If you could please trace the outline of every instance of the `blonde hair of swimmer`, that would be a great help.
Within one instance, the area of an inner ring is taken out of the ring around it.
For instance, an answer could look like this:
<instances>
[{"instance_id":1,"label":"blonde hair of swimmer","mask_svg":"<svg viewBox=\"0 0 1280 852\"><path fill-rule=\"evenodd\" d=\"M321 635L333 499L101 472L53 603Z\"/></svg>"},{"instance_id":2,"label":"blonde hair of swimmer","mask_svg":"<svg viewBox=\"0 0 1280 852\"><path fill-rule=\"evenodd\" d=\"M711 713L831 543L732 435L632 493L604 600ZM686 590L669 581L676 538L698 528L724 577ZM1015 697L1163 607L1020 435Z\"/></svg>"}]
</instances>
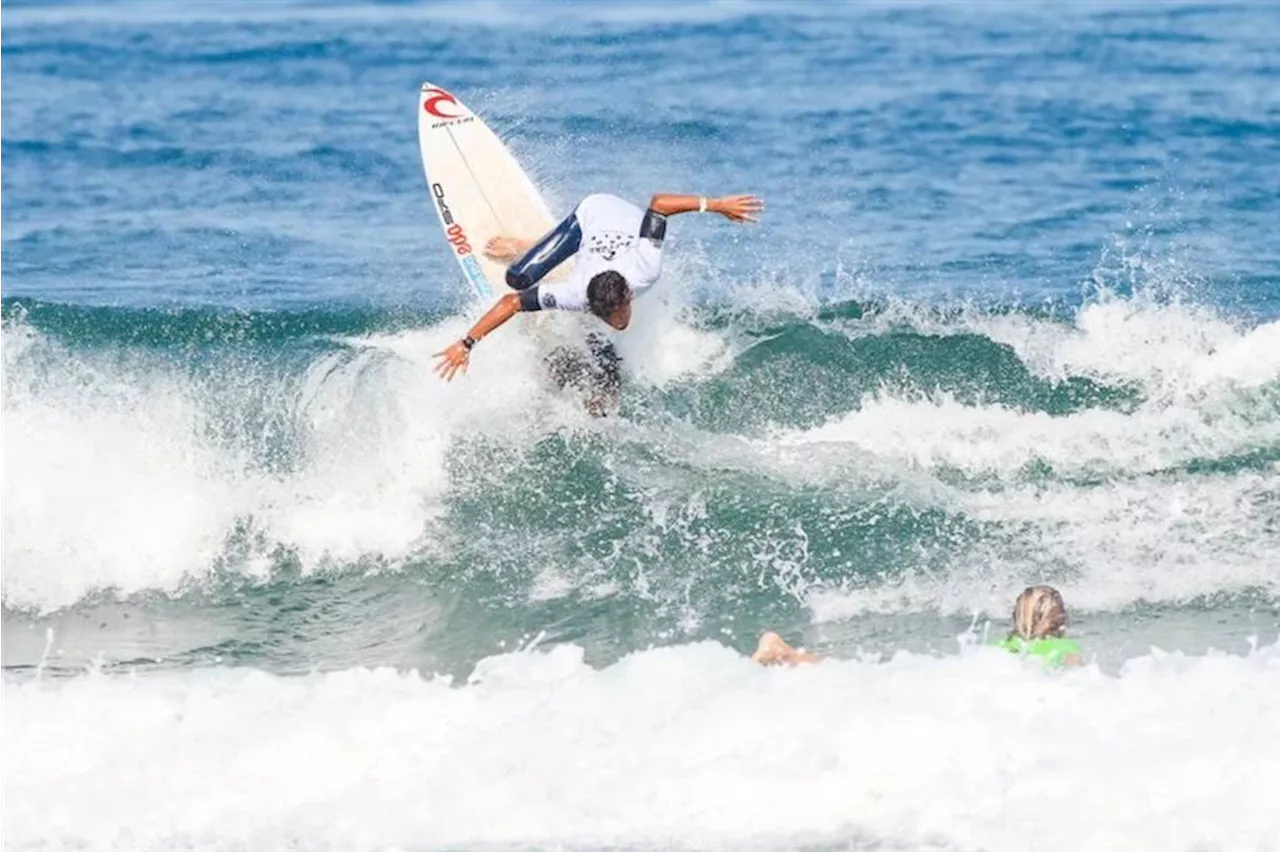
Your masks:
<instances>
[{"instance_id":1,"label":"blonde hair of swimmer","mask_svg":"<svg viewBox=\"0 0 1280 852\"><path fill-rule=\"evenodd\" d=\"M1068 624L1068 616L1062 595L1055 588L1045 585L1027 587L1016 599L1012 615L1012 629L1007 639L1020 639L1027 643L1050 639L1060 639L1065 637ZM1078 653L1068 653L1062 659L1062 665L1077 666L1081 661Z\"/></svg>"}]
</instances>

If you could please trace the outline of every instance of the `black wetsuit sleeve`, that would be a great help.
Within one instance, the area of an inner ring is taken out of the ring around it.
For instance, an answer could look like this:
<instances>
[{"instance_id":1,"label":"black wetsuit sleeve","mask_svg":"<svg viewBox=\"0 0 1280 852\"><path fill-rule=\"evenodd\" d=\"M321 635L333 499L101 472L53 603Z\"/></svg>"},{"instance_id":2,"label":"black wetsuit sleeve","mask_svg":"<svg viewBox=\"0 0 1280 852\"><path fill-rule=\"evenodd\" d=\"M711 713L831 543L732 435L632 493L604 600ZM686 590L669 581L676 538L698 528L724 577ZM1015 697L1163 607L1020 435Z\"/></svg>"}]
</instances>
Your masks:
<instances>
[{"instance_id":1,"label":"black wetsuit sleeve","mask_svg":"<svg viewBox=\"0 0 1280 852\"><path fill-rule=\"evenodd\" d=\"M647 240L655 246L660 247L664 243L667 220L667 216L650 208L646 210L641 224L640 237Z\"/></svg>"},{"instance_id":2,"label":"black wetsuit sleeve","mask_svg":"<svg viewBox=\"0 0 1280 852\"><path fill-rule=\"evenodd\" d=\"M532 286L519 291L518 295L520 303L521 311L528 312L538 311L542 310L539 298L539 286Z\"/></svg>"}]
</instances>

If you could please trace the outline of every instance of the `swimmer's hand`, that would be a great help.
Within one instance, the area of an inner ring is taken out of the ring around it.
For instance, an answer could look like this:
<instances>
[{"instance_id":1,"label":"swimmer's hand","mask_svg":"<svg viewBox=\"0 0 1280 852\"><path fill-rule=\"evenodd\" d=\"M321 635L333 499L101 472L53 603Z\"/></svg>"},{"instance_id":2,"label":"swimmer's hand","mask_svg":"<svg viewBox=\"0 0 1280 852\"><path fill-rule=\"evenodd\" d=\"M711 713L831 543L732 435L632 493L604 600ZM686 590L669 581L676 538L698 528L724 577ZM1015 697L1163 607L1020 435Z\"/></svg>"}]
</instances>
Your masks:
<instances>
[{"instance_id":1,"label":"swimmer's hand","mask_svg":"<svg viewBox=\"0 0 1280 852\"><path fill-rule=\"evenodd\" d=\"M434 369L445 382L451 381L459 370L466 374L469 363L470 349L464 340L458 340L447 348L433 355L440 360Z\"/></svg>"},{"instance_id":2,"label":"swimmer's hand","mask_svg":"<svg viewBox=\"0 0 1280 852\"><path fill-rule=\"evenodd\" d=\"M758 214L764 210L764 201L757 197L751 194L726 196L709 200L707 207L708 211L719 213L731 221L742 223L753 223L758 222Z\"/></svg>"}]
</instances>

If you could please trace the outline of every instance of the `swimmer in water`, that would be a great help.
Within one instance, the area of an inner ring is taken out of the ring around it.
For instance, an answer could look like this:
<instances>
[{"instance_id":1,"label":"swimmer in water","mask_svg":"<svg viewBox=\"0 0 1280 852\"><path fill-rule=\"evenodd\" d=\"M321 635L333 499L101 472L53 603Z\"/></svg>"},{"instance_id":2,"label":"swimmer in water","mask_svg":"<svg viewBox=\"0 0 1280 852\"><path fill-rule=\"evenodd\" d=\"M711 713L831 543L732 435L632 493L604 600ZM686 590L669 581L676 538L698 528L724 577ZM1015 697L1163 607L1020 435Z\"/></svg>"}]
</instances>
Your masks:
<instances>
[{"instance_id":1,"label":"swimmer in water","mask_svg":"<svg viewBox=\"0 0 1280 852\"><path fill-rule=\"evenodd\" d=\"M1078 644L1065 636L1068 619L1062 596L1056 589L1048 586L1032 586L1024 590L1015 601L1012 630L1006 638L995 644L1013 653L1035 656L1049 666L1056 668L1077 666L1081 664L1081 653ZM793 665L821 661L821 656L790 645L776 632L768 631L761 636L751 659L763 665Z\"/></svg>"},{"instance_id":2,"label":"swimmer in water","mask_svg":"<svg viewBox=\"0 0 1280 852\"><path fill-rule=\"evenodd\" d=\"M1013 653L1035 656L1052 668L1081 665L1081 653L1078 644L1065 636L1068 620L1065 604L1060 593L1049 585L1027 587L1016 599L1013 612L1012 629L1008 636L996 645Z\"/></svg>"},{"instance_id":3,"label":"swimmer in water","mask_svg":"<svg viewBox=\"0 0 1280 852\"><path fill-rule=\"evenodd\" d=\"M523 235L501 235L489 240L484 252L492 260L509 263L505 281L515 292L502 296L462 338L437 354L436 373L449 382L459 370L465 372L473 346L518 313L545 310L589 311L615 330L623 330L630 324L632 299L646 293L660 277L667 217L692 212L715 213L737 223L756 222L764 203L753 195L735 195L716 198L660 193L653 195L646 211L614 195L594 194L586 197L565 220L536 241ZM561 263L576 254L576 263L570 276L564 281L544 284L538 283ZM608 348L601 370L610 374L618 360L611 343L602 339L591 346L598 361L600 349Z\"/></svg>"}]
</instances>

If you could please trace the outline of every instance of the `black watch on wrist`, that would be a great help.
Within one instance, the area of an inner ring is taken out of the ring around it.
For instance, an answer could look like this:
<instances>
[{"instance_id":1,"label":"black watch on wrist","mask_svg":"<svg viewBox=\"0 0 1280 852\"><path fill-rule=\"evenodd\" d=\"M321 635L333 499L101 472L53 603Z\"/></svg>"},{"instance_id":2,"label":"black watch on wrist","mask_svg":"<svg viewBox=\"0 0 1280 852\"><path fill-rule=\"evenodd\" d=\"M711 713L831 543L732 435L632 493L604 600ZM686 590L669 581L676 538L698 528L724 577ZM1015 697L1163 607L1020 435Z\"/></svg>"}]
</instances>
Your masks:
<instances>
[{"instance_id":1,"label":"black watch on wrist","mask_svg":"<svg viewBox=\"0 0 1280 852\"><path fill-rule=\"evenodd\" d=\"M466 335L461 341L464 346L467 350L471 350L474 346L477 341L469 335Z\"/></svg>"}]
</instances>

